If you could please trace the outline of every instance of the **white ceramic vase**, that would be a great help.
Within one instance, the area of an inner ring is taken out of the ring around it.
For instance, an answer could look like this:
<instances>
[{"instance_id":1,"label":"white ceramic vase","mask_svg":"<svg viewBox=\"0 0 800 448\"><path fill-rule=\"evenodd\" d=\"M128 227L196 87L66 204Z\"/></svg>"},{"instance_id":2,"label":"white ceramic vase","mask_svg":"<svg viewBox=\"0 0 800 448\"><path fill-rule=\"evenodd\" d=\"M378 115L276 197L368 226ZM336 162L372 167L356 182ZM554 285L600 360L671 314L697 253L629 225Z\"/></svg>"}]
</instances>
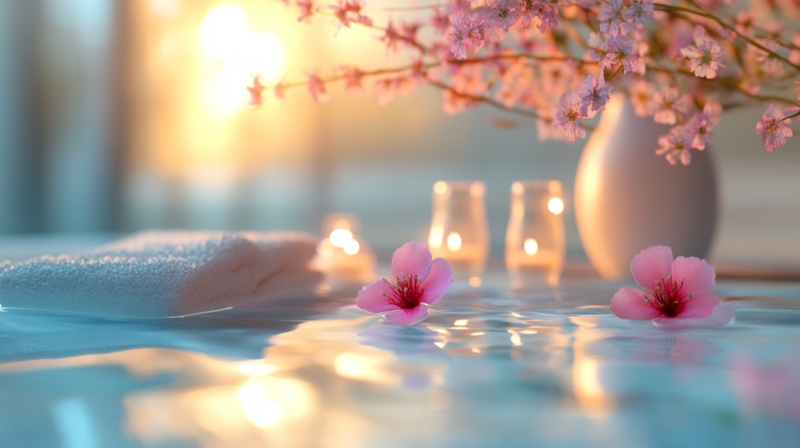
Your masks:
<instances>
[{"instance_id":1,"label":"white ceramic vase","mask_svg":"<svg viewBox=\"0 0 800 448\"><path fill-rule=\"evenodd\" d=\"M635 115L632 104L625 96L615 95L608 104L597 128L592 134L581 157L576 178L575 197L575 209L578 228L584 248L592 264L604 278L611 279L630 277L630 262L635 254L652 245L665 245L671 247L674 255L705 257L710 249L716 225L718 203L715 172L712 158L708 148L704 151L692 150L692 160L690 166L670 165L664 156L655 155L658 136L667 133L671 127L655 123L651 117L643 118Z\"/></svg>"}]
</instances>

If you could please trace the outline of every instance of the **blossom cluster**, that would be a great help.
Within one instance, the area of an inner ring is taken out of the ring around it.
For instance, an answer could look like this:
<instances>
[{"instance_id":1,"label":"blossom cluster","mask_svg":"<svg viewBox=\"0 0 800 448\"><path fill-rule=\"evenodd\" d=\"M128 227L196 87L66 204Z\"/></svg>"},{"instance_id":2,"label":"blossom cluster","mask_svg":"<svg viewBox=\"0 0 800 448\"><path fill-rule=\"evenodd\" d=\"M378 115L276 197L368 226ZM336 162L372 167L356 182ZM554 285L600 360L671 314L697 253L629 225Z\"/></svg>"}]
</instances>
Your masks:
<instances>
[{"instance_id":1,"label":"blossom cluster","mask_svg":"<svg viewBox=\"0 0 800 448\"><path fill-rule=\"evenodd\" d=\"M787 94L800 74L800 32L787 38L782 19L800 13L797 5L753 0L751 9L737 5L734 0L449 0L448 4L370 10L363 0L340 0L324 4L317 0L278 0L297 11L297 21L328 20L337 28L364 27L373 30L389 54L408 63L395 68L339 67L326 77L314 69L308 70L304 81L278 83L270 89L281 99L286 89L304 85L315 100L322 102L331 99L325 85L342 80L349 95L366 95L365 81L373 79L379 105L384 105L424 84L442 90L444 111L453 115L475 105L489 105L535 122L540 139L565 139L573 142L588 135L584 121L603 111L613 92L628 95L636 114L673 127L659 138L656 154L664 156L669 163L689 165L693 150L704 150L723 110L769 102L770 106L755 129L769 152L784 145L793 132L788 125L799 110L800 90ZM267 89L256 75L249 89L253 105L260 105Z\"/></svg>"}]
</instances>

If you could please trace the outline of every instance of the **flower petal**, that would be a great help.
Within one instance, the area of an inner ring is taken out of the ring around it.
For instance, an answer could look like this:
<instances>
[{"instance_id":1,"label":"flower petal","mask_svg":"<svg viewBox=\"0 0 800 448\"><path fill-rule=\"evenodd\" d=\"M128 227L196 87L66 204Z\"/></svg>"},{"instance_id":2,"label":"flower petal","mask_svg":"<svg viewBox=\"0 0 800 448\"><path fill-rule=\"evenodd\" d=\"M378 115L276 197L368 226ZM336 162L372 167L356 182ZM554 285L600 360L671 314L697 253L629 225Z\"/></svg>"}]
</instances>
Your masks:
<instances>
[{"instance_id":1,"label":"flower petal","mask_svg":"<svg viewBox=\"0 0 800 448\"><path fill-rule=\"evenodd\" d=\"M391 273L394 278L400 278L403 273L409 276L417 275L422 281L426 278L429 272L431 265L432 256L426 245L415 241L410 241L395 251L393 255Z\"/></svg>"},{"instance_id":2,"label":"flower petal","mask_svg":"<svg viewBox=\"0 0 800 448\"><path fill-rule=\"evenodd\" d=\"M427 306L421 305L415 308L409 309L401 309L388 314L385 317L387 322L397 325L409 326L421 322L427 315Z\"/></svg>"},{"instance_id":3,"label":"flower petal","mask_svg":"<svg viewBox=\"0 0 800 448\"><path fill-rule=\"evenodd\" d=\"M610 306L611 311L617 316L624 319L637 320L650 320L658 317L660 313L657 309L646 302L644 295L644 291L634 288L628 287L623 287L613 296Z\"/></svg>"},{"instance_id":4,"label":"flower petal","mask_svg":"<svg viewBox=\"0 0 800 448\"><path fill-rule=\"evenodd\" d=\"M672 266L672 277L673 281L680 282L682 279L684 283L684 291L691 293L696 296L704 294L710 290L715 284L715 269L704 260L694 257L677 257Z\"/></svg>"},{"instance_id":5,"label":"flower petal","mask_svg":"<svg viewBox=\"0 0 800 448\"><path fill-rule=\"evenodd\" d=\"M421 286L424 290L421 298L421 302L430 304L434 303L443 297L449 290L453 282L453 277L450 265L447 261L441 258L437 258L432 261L430 271L428 275L422 283Z\"/></svg>"},{"instance_id":6,"label":"flower petal","mask_svg":"<svg viewBox=\"0 0 800 448\"><path fill-rule=\"evenodd\" d=\"M390 303L387 296L391 297L393 293L390 285L385 279L381 279L361 289L358 294L356 301L357 306L362 309L374 313L376 313L400 309L397 305Z\"/></svg>"},{"instance_id":7,"label":"flower petal","mask_svg":"<svg viewBox=\"0 0 800 448\"><path fill-rule=\"evenodd\" d=\"M719 297L715 294L708 293L696 296L686 302L682 311L676 318L706 318L711 316L714 311L714 308L720 301Z\"/></svg>"},{"instance_id":8,"label":"flower petal","mask_svg":"<svg viewBox=\"0 0 800 448\"><path fill-rule=\"evenodd\" d=\"M636 281L648 291L653 291L656 284L660 280L669 276L671 272L671 266L673 259L671 248L664 246L652 246L642 251L634 257L631 263L631 271Z\"/></svg>"},{"instance_id":9,"label":"flower petal","mask_svg":"<svg viewBox=\"0 0 800 448\"><path fill-rule=\"evenodd\" d=\"M720 327L728 325L735 321L733 305L728 303L719 303L714 307L712 315L707 318L657 318L653 319L653 324L658 328L665 331L674 331L688 329L707 329Z\"/></svg>"}]
</instances>

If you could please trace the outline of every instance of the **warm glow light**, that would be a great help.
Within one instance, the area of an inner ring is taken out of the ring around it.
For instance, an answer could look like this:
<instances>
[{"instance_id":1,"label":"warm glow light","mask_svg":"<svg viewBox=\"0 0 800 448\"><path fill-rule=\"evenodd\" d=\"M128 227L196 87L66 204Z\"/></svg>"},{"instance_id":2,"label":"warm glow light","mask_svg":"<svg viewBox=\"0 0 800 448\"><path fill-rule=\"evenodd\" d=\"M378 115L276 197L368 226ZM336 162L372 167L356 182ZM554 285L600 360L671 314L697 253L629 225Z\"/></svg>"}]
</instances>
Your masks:
<instances>
[{"instance_id":1,"label":"warm glow light","mask_svg":"<svg viewBox=\"0 0 800 448\"><path fill-rule=\"evenodd\" d=\"M243 48L247 39L248 28L247 17L242 8L234 4L222 4L208 12L199 27L199 40L204 55L210 59L223 59L231 57Z\"/></svg>"},{"instance_id":2,"label":"warm glow light","mask_svg":"<svg viewBox=\"0 0 800 448\"><path fill-rule=\"evenodd\" d=\"M442 349L446 346L448 341L438 341L433 343L433 344Z\"/></svg>"},{"instance_id":3,"label":"warm glow light","mask_svg":"<svg viewBox=\"0 0 800 448\"><path fill-rule=\"evenodd\" d=\"M552 213L557 215L563 212L564 208L564 204L562 200L559 198L551 198L548 202L548 208Z\"/></svg>"},{"instance_id":4,"label":"warm glow light","mask_svg":"<svg viewBox=\"0 0 800 448\"><path fill-rule=\"evenodd\" d=\"M472 278L471 276L468 282L471 287L479 287L482 283L482 281L480 277L474 276Z\"/></svg>"},{"instance_id":5,"label":"warm glow light","mask_svg":"<svg viewBox=\"0 0 800 448\"><path fill-rule=\"evenodd\" d=\"M456 321L455 320L454 326L465 326L468 324L468 320L466 319L461 319Z\"/></svg>"},{"instance_id":6,"label":"warm glow light","mask_svg":"<svg viewBox=\"0 0 800 448\"><path fill-rule=\"evenodd\" d=\"M359 243L355 240L354 239L350 239L344 243L343 247L342 247L344 251L347 255L354 255L358 253L360 248L360 247Z\"/></svg>"},{"instance_id":7,"label":"warm glow light","mask_svg":"<svg viewBox=\"0 0 800 448\"><path fill-rule=\"evenodd\" d=\"M320 242L317 248L318 254L324 257L329 257L333 256L336 246L332 243L330 239L326 238Z\"/></svg>"},{"instance_id":8,"label":"warm glow light","mask_svg":"<svg viewBox=\"0 0 800 448\"><path fill-rule=\"evenodd\" d=\"M531 238L528 238L524 243L524 249L527 255L531 256L535 255L538 251L538 244L536 240Z\"/></svg>"},{"instance_id":9,"label":"warm glow light","mask_svg":"<svg viewBox=\"0 0 800 448\"><path fill-rule=\"evenodd\" d=\"M511 340L513 346L520 346L522 345L521 338L519 334L511 330L507 330L511 333L510 341Z\"/></svg>"},{"instance_id":10,"label":"warm glow light","mask_svg":"<svg viewBox=\"0 0 800 448\"><path fill-rule=\"evenodd\" d=\"M519 182L516 182L512 184L512 191L513 193L518 195L523 193L524 189L523 185Z\"/></svg>"},{"instance_id":11,"label":"warm glow light","mask_svg":"<svg viewBox=\"0 0 800 448\"><path fill-rule=\"evenodd\" d=\"M474 332L469 335L473 336L476 336L485 335L485 332Z\"/></svg>"},{"instance_id":12,"label":"warm glow light","mask_svg":"<svg viewBox=\"0 0 800 448\"><path fill-rule=\"evenodd\" d=\"M284 411L267 393L267 392L260 384L247 382L239 391L238 397L241 405L248 417L254 425L261 427L270 427L274 425L279 418L283 415Z\"/></svg>"},{"instance_id":13,"label":"warm glow light","mask_svg":"<svg viewBox=\"0 0 800 448\"><path fill-rule=\"evenodd\" d=\"M238 365L236 369L243 373L248 375L255 376L265 375L273 372L277 369L275 367L270 365L258 363L246 363Z\"/></svg>"},{"instance_id":14,"label":"warm glow light","mask_svg":"<svg viewBox=\"0 0 800 448\"><path fill-rule=\"evenodd\" d=\"M447 246L450 251L456 252L461 248L462 242L460 235L455 232L453 232L448 235L447 240Z\"/></svg>"},{"instance_id":15,"label":"warm glow light","mask_svg":"<svg viewBox=\"0 0 800 448\"><path fill-rule=\"evenodd\" d=\"M471 351L475 353L481 353L480 349L478 348L472 348Z\"/></svg>"},{"instance_id":16,"label":"warm glow light","mask_svg":"<svg viewBox=\"0 0 800 448\"><path fill-rule=\"evenodd\" d=\"M434 187L434 191L438 194L443 194L447 192L447 185L444 181L439 181L435 183Z\"/></svg>"},{"instance_id":17,"label":"warm glow light","mask_svg":"<svg viewBox=\"0 0 800 448\"><path fill-rule=\"evenodd\" d=\"M471 196L476 197L483 195L485 188L483 184L481 183L474 183L470 188L470 192Z\"/></svg>"},{"instance_id":18,"label":"warm glow light","mask_svg":"<svg viewBox=\"0 0 800 448\"><path fill-rule=\"evenodd\" d=\"M334 246L341 248L343 248L348 242L353 240L353 234L348 230L337 228L330 233L330 239Z\"/></svg>"},{"instance_id":19,"label":"warm glow light","mask_svg":"<svg viewBox=\"0 0 800 448\"><path fill-rule=\"evenodd\" d=\"M244 68L247 72L260 74L262 83L266 85L271 85L280 81L284 74L286 62L286 54L283 46L278 38L274 35L262 32L254 32L247 37L247 42L244 51L239 57Z\"/></svg>"},{"instance_id":20,"label":"warm glow light","mask_svg":"<svg viewBox=\"0 0 800 448\"><path fill-rule=\"evenodd\" d=\"M441 246L443 238L443 230L440 226L436 226L432 228L429 238L429 246L432 248L438 248Z\"/></svg>"}]
</instances>

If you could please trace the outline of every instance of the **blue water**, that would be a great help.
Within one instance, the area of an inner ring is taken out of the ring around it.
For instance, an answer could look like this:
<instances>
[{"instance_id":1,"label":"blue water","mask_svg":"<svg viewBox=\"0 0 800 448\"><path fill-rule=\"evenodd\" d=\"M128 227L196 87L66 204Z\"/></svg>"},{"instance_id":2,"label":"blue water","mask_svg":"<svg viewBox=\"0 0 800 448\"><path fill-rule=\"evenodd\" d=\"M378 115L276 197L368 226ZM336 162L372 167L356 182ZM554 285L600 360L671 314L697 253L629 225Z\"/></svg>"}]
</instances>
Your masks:
<instances>
[{"instance_id":1,"label":"blue water","mask_svg":"<svg viewBox=\"0 0 800 448\"><path fill-rule=\"evenodd\" d=\"M286 301L256 310L233 310L181 319L134 320L9 312L0 313L0 447L408 447L717 447L800 447L800 283L719 282L715 291L737 307L735 324L724 328L664 333L647 322L623 321L610 314L607 305L618 284L577 283L560 290L510 293L500 289L458 289L433 307L427 320L415 328L383 326L379 318L351 308L351 296Z\"/></svg>"}]
</instances>

